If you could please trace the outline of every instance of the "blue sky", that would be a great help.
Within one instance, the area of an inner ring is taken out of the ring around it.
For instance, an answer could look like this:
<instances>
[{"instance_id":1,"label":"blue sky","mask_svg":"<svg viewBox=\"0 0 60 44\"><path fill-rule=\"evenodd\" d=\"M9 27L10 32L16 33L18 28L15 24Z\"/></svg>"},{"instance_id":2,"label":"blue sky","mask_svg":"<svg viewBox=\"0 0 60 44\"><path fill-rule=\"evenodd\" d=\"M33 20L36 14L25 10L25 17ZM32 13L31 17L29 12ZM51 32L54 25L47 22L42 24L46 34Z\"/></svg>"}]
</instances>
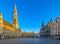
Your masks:
<instances>
[{"instance_id":1,"label":"blue sky","mask_svg":"<svg viewBox=\"0 0 60 44\"><path fill-rule=\"evenodd\" d=\"M3 15L3 19L7 21L8 22L12 23L13 13L14 9L13 11L14 7L14 3L16 3L18 13L19 27L20 29L21 27L22 31L26 31L31 32L31 31L38 32L39 32L39 31L41 27L42 20L44 20L45 26L50 19L51 17L53 20L58 16L60 16L60 0L0 0L0 13L1 11Z\"/></svg>"}]
</instances>

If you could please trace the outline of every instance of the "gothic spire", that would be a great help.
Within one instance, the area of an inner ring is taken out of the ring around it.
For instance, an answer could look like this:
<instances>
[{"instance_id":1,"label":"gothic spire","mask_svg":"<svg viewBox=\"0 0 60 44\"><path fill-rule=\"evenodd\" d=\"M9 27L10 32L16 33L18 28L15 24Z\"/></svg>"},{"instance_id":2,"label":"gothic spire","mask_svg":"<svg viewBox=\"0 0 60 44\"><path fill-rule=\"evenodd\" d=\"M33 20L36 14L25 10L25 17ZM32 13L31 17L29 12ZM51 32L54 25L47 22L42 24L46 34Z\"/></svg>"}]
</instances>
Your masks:
<instances>
[{"instance_id":1,"label":"gothic spire","mask_svg":"<svg viewBox=\"0 0 60 44\"><path fill-rule=\"evenodd\" d=\"M18 17L17 13L16 4L14 6L14 14L13 23L15 28L18 28Z\"/></svg>"},{"instance_id":2,"label":"gothic spire","mask_svg":"<svg viewBox=\"0 0 60 44\"><path fill-rule=\"evenodd\" d=\"M2 13L0 13L0 28L3 28L3 22Z\"/></svg>"}]
</instances>

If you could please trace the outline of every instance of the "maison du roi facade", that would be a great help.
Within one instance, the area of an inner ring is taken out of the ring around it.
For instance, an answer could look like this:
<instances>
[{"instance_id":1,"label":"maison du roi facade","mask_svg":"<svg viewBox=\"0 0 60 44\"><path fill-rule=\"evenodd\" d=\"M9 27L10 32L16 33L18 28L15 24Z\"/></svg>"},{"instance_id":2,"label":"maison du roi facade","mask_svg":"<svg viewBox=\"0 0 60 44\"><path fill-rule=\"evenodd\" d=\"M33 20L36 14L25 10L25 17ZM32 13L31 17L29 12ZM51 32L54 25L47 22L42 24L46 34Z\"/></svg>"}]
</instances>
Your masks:
<instances>
[{"instance_id":1,"label":"maison du roi facade","mask_svg":"<svg viewBox=\"0 0 60 44\"><path fill-rule=\"evenodd\" d=\"M60 39L60 17L57 17L53 22L52 19L49 21L47 25L44 25L44 20L42 23L42 27L40 31L40 37L45 37L49 38Z\"/></svg>"},{"instance_id":2,"label":"maison du roi facade","mask_svg":"<svg viewBox=\"0 0 60 44\"><path fill-rule=\"evenodd\" d=\"M13 20L12 24L8 22L3 19L2 13L0 13L0 39L9 38L19 38L21 35L21 29L19 29L18 24L18 17L17 13L16 4L14 6L14 12L13 10L14 13Z\"/></svg>"}]
</instances>

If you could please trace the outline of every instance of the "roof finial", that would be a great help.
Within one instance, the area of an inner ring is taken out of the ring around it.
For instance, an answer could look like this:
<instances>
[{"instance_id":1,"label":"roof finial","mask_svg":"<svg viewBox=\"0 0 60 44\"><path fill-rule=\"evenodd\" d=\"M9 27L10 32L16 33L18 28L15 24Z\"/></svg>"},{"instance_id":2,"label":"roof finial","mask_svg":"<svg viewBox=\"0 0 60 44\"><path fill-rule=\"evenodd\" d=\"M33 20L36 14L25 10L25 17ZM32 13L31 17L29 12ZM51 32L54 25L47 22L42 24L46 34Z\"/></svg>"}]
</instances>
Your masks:
<instances>
[{"instance_id":1,"label":"roof finial","mask_svg":"<svg viewBox=\"0 0 60 44\"><path fill-rule=\"evenodd\" d=\"M14 9L16 9L16 2L14 5Z\"/></svg>"},{"instance_id":2,"label":"roof finial","mask_svg":"<svg viewBox=\"0 0 60 44\"><path fill-rule=\"evenodd\" d=\"M52 18L51 17L50 22L52 22Z\"/></svg>"},{"instance_id":3,"label":"roof finial","mask_svg":"<svg viewBox=\"0 0 60 44\"><path fill-rule=\"evenodd\" d=\"M44 27L44 21L42 19L42 27Z\"/></svg>"}]
</instances>

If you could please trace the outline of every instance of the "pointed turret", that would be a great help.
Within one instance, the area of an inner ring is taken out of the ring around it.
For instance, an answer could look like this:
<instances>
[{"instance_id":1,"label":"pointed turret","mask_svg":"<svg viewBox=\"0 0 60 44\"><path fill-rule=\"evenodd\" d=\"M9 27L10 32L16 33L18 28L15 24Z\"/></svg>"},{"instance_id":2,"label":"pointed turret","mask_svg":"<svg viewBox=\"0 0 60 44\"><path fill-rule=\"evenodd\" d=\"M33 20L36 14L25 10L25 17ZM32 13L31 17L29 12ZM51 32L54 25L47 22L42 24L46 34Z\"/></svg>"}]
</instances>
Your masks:
<instances>
[{"instance_id":1,"label":"pointed turret","mask_svg":"<svg viewBox=\"0 0 60 44\"><path fill-rule=\"evenodd\" d=\"M49 28L53 26L53 22L51 17L49 24L48 25Z\"/></svg>"},{"instance_id":2,"label":"pointed turret","mask_svg":"<svg viewBox=\"0 0 60 44\"><path fill-rule=\"evenodd\" d=\"M16 4L14 6L14 12L13 23L14 28L18 28L18 17L17 13Z\"/></svg>"}]
</instances>

